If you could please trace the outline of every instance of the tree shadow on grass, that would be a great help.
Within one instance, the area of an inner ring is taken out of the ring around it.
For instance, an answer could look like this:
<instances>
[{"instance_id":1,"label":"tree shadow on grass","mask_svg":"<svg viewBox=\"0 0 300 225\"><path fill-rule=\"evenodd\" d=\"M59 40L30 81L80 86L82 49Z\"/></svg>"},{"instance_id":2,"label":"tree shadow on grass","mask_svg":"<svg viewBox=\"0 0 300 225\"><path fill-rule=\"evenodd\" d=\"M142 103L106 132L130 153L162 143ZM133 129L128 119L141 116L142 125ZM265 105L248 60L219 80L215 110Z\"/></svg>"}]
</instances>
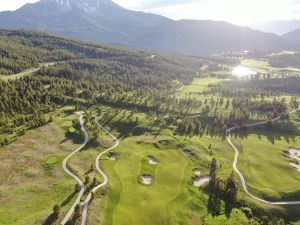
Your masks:
<instances>
[{"instance_id":1,"label":"tree shadow on grass","mask_svg":"<svg viewBox=\"0 0 300 225\"><path fill-rule=\"evenodd\" d=\"M66 225L75 225L80 224L78 222L80 219L80 217L75 217L75 214L72 219L67 222Z\"/></svg>"},{"instance_id":2,"label":"tree shadow on grass","mask_svg":"<svg viewBox=\"0 0 300 225\"><path fill-rule=\"evenodd\" d=\"M62 202L61 207L63 207L67 205L74 197L76 194L75 190L71 195L70 195Z\"/></svg>"},{"instance_id":3,"label":"tree shadow on grass","mask_svg":"<svg viewBox=\"0 0 300 225\"><path fill-rule=\"evenodd\" d=\"M51 213L43 223L42 225L51 225L55 223L57 221L58 217L56 214L52 213ZM63 207L67 205L72 200L76 194L75 190L71 195L70 195L61 203L61 207ZM74 217L72 220L67 223L68 224L73 225L73 224L75 225L76 224L76 220L74 223Z\"/></svg>"},{"instance_id":4,"label":"tree shadow on grass","mask_svg":"<svg viewBox=\"0 0 300 225\"><path fill-rule=\"evenodd\" d=\"M42 225L51 225L58 219L57 215L56 215L53 213L51 213L48 217L43 223Z\"/></svg>"},{"instance_id":5,"label":"tree shadow on grass","mask_svg":"<svg viewBox=\"0 0 300 225\"><path fill-rule=\"evenodd\" d=\"M79 111L75 109L75 108L73 109L64 110L65 116L62 118L65 118L69 116L74 114L76 110L77 111Z\"/></svg>"},{"instance_id":6,"label":"tree shadow on grass","mask_svg":"<svg viewBox=\"0 0 300 225\"><path fill-rule=\"evenodd\" d=\"M271 129L266 128L266 126L262 125L255 127L251 128L247 128L241 129L237 132L233 133L234 138L245 139L247 139L249 135L256 135L258 139L266 138L267 141L273 145L280 141L284 141L288 144L292 143L296 141L296 137L299 135L298 131L294 125L290 122L289 121L287 122L279 122Z\"/></svg>"},{"instance_id":7,"label":"tree shadow on grass","mask_svg":"<svg viewBox=\"0 0 300 225\"><path fill-rule=\"evenodd\" d=\"M216 216L220 215L221 207L221 199L213 194L210 194L209 197L207 208L208 212L213 216Z\"/></svg>"}]
</instances>

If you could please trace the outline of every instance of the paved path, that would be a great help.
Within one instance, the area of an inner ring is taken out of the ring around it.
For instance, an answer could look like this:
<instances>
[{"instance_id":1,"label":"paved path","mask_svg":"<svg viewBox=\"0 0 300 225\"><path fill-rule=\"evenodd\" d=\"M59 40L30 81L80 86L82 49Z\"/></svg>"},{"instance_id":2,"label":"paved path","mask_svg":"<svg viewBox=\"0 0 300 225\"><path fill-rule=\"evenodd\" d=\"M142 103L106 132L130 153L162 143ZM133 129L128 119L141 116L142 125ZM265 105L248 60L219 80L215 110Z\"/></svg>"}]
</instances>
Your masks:
<instances>
[{"instance_id":1,"label":"paved path","mask_svg":"<svg viewBox=\"0 0 300 225\"><path fill-rule=\"evenodd\" d=\"M99 189L104 186L108 183L109 179L108 177L100 167L100 160L102 156L106 154L110 151L118 146L120 142L119 141L113 134L100 124L97 117L95 117L95 121L101 129L102 129L109 135L110 135L115 142L115 144L111 147L104 151L100 153L96 159L96 168L100 175L103 177L104 181L99 185L92 189L92 190L87 197L86 201L82 203L83 209L82 220L81 225L85 225L87 220L87 213L89 204L91 199L92 193L94 193Z\"/></svg>"},{"instance_id":2,"label":"paved path","mask_svg":"<svg viewBox=\"0 0 300 225\"><path fill-rule=\"evenodd\" d=\"M66 215L61 223L61 225L65 225L68 221L72 215L76 206L77 205L79 204L83 194L84 194L85 189L85 185L84 184L80 179L80 178L73 173L68 168L67 163L70 158L78 152L86 145L89 140L89 137L84 125L83 115L81 115L79 119L80 120L81 130L84 132L85 136L85 140L83 144L77 149L74 151L63 160L63 167L64 171L74 178L80 185L81 189L79 193L77 198L73 204L71 208Z\"/></svg>"},{"instance_id":3,"label":"paved path","mask_svg":"<svg viewBox=\"0 0 300 225\"><path fill-rule=\"evenodd\" d=\"M235 171L239 176L244 190L247 194L248 195L256 200L267 204L276 205L296 205L300 204L300 201L269 201L258 197L250 193L243 175L237 167L239 152L238 148L232 143L231 138L231 132L241 127L233 127L229 129L228 129L226 133L228 142L234 150L235 152L233 167ZM255 126L262 125L267 123L267 121L263 121L261 122L250 124L244 126L249 127ZM274 122L275 122L281 119L281 116L278 116L271 121ZM297 112L295 111L300 111L300 106L299 108L290 112L290 114L293 113Z\"/></svg>"}]
</instances>

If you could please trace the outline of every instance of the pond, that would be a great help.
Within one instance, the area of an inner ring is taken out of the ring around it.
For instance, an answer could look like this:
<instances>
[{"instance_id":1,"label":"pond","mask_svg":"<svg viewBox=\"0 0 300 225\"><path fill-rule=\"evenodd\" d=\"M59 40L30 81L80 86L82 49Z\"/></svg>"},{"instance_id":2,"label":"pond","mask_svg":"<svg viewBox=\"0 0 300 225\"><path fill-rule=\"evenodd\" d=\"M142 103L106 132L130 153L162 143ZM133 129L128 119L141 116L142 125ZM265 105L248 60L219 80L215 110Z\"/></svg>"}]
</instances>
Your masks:
<instances>
[{"instance_id":1,"label":"pond","mask_svg":"<svg viewBox=\"0 0 300 225\"><path fill-rule=\"evenodd\" d=\"M256 72L252 70L247 67L243 66L240 65L240 66L235 67L232 72L233 75L239 77L243 77L252 75L256 75L257 74Z\"/></svg>"}]
</instances>

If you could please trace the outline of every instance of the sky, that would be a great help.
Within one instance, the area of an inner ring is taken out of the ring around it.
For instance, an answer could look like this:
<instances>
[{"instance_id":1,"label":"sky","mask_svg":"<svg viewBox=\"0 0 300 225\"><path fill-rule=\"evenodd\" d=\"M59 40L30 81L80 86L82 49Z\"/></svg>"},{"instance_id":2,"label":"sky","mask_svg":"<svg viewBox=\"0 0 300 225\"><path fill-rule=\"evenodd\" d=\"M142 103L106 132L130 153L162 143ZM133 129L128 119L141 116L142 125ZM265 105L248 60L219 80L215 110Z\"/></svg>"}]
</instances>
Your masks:
<instances>
[{"instance_id":1,"label":"sky","mask_svg":"<svg viewBox=\"0 0 300 225\"><path fill-rule=\"evenodd\" d=\"M222 20L241 25L248 25L253 23L262 22L273 20L277 20L300 19L300 0L112 0L115 2L124 7L129 9L156 13L175 19L203 19ZM36 2L39 0L0 0L0 11L9 10L14 10L22 6L23 4Z\"/></svg>"}]
</instances>

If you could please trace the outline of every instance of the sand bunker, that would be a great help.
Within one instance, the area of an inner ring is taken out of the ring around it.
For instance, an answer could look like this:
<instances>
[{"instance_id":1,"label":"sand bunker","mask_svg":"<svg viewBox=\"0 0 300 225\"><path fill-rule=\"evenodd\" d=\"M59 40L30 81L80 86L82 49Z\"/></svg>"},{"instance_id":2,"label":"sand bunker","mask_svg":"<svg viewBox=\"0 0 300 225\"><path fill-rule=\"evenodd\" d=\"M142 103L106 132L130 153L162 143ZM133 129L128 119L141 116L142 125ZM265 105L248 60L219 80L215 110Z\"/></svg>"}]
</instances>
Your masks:
<instances>
[{"instance_id":1,"label":"sand bunker","mask_svg":"<svg viewBox=\"0 0 300 225\"><path fill-rule=\"evenodd\" d=\"M293 149L289 149L288 153L289 151L289 156L292 158L297 160L300 161L300 150Z\"/></svg>"},{"instance_id":2,"label":"sand bunker","mask_svg":"<svg viewBox=\"0 0 300 225\"><path fill-rule=\"evenodd\" d=\"M160 140L159 143L163 145L165 145L169 144L169 141L167 140Z\"/></svg>"},{"instance_id":3,"label":"sand bunker","mask_svg":"<svg viewBox=\"0 0 300 225\"><path fill-rule=\"evenodd\" d=\"M78 115L83 115L84 113L84 111L79 111L75 113Z\"/></svg>"},{"instance_id":4,"label":"sand bunker","mask_svg":"<svg viewBox=\"0 0 300 225\"><path fill-rule=\"evenodd\" d=\"M191 156L191 154L192 154L190 150L186 149L184 149L183 152L185 156Z\"/></svg>"},{"instance_id":5,"label":"sand bunker","mask_svg":"<svg viewBox=\"0 0 300 225\"><path fill-rule=\"evenodd\" d=\"M118 156L117 154L112 153L110 154L109 155L110 160L114 160L113 161L117 160Z\"/></svg>"},{"instance_id":6,"label":"sand bunker","mask_svg":"<svg viewBox=\"0 0 300 225\"><path fill-rule=\"evenodd\" d=\"M200 176L201 174L201 170L202 169L199 168L195 169L194 173L196 176Z\"/></svg>"},{"instance_id":7,"label":"sand bunker","mask_svg":"<svg viewBox=\"0 0 300 225\"><path fill-rule=\"evenodd\" d=\"M156 55L152 54L154 55L147 56L146 59L155 59L156 57Z\"/></svg>"},{"instance_id":8,"label":"sand bunker","mask_svg":"<svg viewBox=\"0 0 300 225\"><path fill-rule=\"evenodd\" d=\"M154 165L158 163L159 161L153 156L149 156L149 163Z\"/></svg>"},{"instance_id":9,"label":"sand bunker","mask_svg":"<svg viewBox=\"0 0 300 225\"><path fill-rule=\"evenodd\" d=\"M148 174L142 176L142 180L143 184L150 185L152 182L152 176Z\"/></svg>"},{"instance_id":10,"label":"sand bunker","mask_svg":"<svg viewBox=\"0 0 300 225\"><path fill-rule=\"evenodd\" d=\"M294 159L298 162L290 162L290 165L294 167L299 173L300 171L300 150L294 149L289 149L288 154L291 159Z\"/></svg>"},{"instance_id":11,"label":"sand bunker","mask_svg":"<svg viewBox=\"0 0 300 225\"><path fill-rule=\"evenodd\" d=\"M110 160L111 160L115 161L117 158L117 156L116 155L112 155L110 158Z\"/></svg>"},{"instance_id":12,"label":"sand bunker","mask_svg":"<svg viewBox=\"0 0 300 225\"><path fill-rule=\"evenodd\" d=\"M194 186L199 187L210 181L211 177L209 176L205 176L197 178L194 180Z\"/></svg>"}]
</instances>

